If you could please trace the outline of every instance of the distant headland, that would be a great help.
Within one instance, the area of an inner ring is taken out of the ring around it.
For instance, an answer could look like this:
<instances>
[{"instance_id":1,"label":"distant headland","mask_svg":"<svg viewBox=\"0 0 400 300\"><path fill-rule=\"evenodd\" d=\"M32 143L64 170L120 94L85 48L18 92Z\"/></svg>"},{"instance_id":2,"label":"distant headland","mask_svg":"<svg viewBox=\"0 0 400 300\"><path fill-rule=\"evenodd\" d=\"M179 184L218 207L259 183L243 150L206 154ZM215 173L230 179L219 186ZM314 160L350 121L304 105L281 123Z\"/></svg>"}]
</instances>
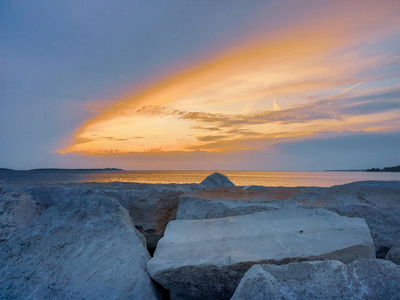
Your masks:
<instances>
[{"instance_id":1,"label":"distant headland","mask_svg":"<svg viewBox=\"0 0 400 300\"><path fill-rule=\"evenodd\" d=\"M400 172L400 165L398 166L390 167L386 167L382 169L376 168L367 169L366 171L369 172Z\"/></svg>"},{"instance_id":2,"label":"distant headland","mask_svg":"<svg viewBox=\"0 0 400 300\"><path fill-rule=\"evenodd\" d=\"M64 171L79 172L90 172L103 171L101 172L108 171L125 171L125 170L117 168L107 168L87 169L73 169L55 168L41 168L37 169L33 169L27 170L25 171L32 172L42 172L55 171L59 171L66 172ZM0 168L0 171L19 171L21 170L17 170L5 168Z\"/></svg>"}]
</instances>

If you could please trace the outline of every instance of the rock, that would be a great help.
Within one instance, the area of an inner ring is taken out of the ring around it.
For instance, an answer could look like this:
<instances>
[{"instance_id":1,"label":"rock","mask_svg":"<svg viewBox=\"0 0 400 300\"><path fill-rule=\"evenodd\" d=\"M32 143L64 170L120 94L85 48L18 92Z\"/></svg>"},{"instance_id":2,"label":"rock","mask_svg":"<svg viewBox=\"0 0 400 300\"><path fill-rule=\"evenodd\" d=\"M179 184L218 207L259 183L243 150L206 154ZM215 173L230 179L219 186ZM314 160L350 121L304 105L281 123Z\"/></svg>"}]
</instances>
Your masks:
<instances>
[{"instance_id":1,"label":"rock","mask_svg":"<svg viewBox=\"0 0 400 300\"><path fill-rule=\"evenodd\" d=\"M361 181L327 188L311 187L303 187L298 190L302 193L294 198L303 204L321 207L330 208L346 205L360 205L378 208L387 208L400 206L400 181Z\"/></svg>"},{"instance_id":2,"label":"rock","mask_svg":"<svg viewBox=\"0 0 400 300\"><path fill-rule=\"evenodd\" d=\"M22 191L16 190L14 191L6 191L0 193L0 222L3 226L7 226L7 224L13 223L14 227L18 228L22 228L30 225L37 216L44 210L31 196L32 195Z\"/></svg>"},{"instance_id":3,"label":"rock","mask_svg":"<svg viewBox=\"0 0 400 300\"><path fill-rule=\"evenodd\" d=\"M135 189L120 190L121 199L120 200L121 205L127 209L137 228L146 238L148 250L153 253L159 240L164 234L165 229L169 221L175 219L179 201L179 196L183 193L178 189L173 189L154 187L148 185L144 185Z\"/></svg>"},{"instance_id":4,"label":"rock","mask_svg":"<svg viewBox=\"0 0 400 300\"><path fill-rule=\"evenodd\" d=\"M179 199L179 204L176 219L204 219L221 218L230 216L251 214L257 212L275 210L285 208L291 208L305 206L294 200L286 200L287 197L293 197L295 191L291 188L276 188L258 187L256 190L251 187L232 187L230 188L221 188L210 190L199 190L184 194Z\"/></svg>"},{"instance_id":5,"label":"rock","mask_svg":"<svg viewBox=\"0 0 400 300\"><path fill-rule=\"evenodd\" d=\"M370 229L372 238L373 238L378 258L384 258L386 255L388 250L394 245L395 241L400 240L400 206L387 208L376 208L363 205L345 205L329 209L345 216L364 218L367 224Z\"/></svg>"},{"instance_id":6,"label":"rock","mask_svg":"<svg viewBox=\"0 0 400 300\"><path fill-rule=\"evenodd\" d=\"M299 189L300 193L293 198L303 204L308 206L321 207L334 211L344 216L365 218L371 232L375 245L378 258L384 258L389 250L392 246L395 240L400 239L400 220L398 217L400 214L400 181L366 181L362 182L358 182L326 188L304 187Z\"/></svg>"},{"instance_id":7,"label":"rock","mask_svg":"<svg viewBox=\"0 0 400 300\"><path fill-rule=\"evenodd\" d=\"M73 197L81 197L91 193L89 188L80 188L65 186L42 186L38 185L36 186L31 186L23 187L22 189L32 195L35 200L46 208L55 205L61 201L68 198Z\"/></svg>"},{"instance_id":8,"label":"rock","mask_svg":"<svg viewBox=\"0 0 400 300\"><path fill-rule=\"evenodd\" d=\"M400 267L390 262L382 260L360 260L347 265L335 260L328 261L319 261L292 263L285 265L254 265L244 276L234 294L231 300L296 299L397 299L400 294Z\"/></svg>"},{"instance_id":9,"label":"rock","mask_svg":"<svg viewBox=\"0 0 400 300\"><path fill-rule=\"evenodd\" d=\"M211 175L210 175L206 178L199 184L199 188L204 189L212 189L220 187L231 187L235 186L229 179L228 177L224 175L217 172L216 172Z\"/></svg>"},{"instance_id":10,"label":"rock","mask_svg":"<svg viewBox=\"0 0 400 300\"><path fill-rule=\"evenodd\" d=\"M7 299L158 299L158 294L156 289L147 273L146 264L150 257L145 247L144 237L136 230L126 210L113 198L96 195L89 195L75 198L65 199L47 209L28 226L20 230L6 241L0 244L0 299Z\"/></svg>"},{"instance_id":11,"label":"rock","mask_svg":"<svg viewBox=\"0 0 400 300\"><path fill-rule=\"evenodd\" d=\"M35 201L28 193L18 190L10 190L6 191L1 191L0 196L0 243L4 242L24 228L31 225L33 221L37 218L44 209L44 208Z\"/></svg>"},{"instance_id":12,"label":"rock","mask_svg":"<svg viewBox=\"0 0 400 300\"><path fill-rule=\"evenodd\" d=\"M231 216L251 214L258 212L274 210L278 209L266 203L259 203L240 201L218 200L211 200L188 197L180 197L178 209L176 216L176 220L185 220L208 219L221 218Z\"/></svg>"},{"instance_id":13,"label":"rock","mask_svg":"<svg viewBox=\"0 0 400 300\"><path fill-rule=\"evenodd\" d=\"M398 242L393 246L392 246L390 250L389 250L387 254L386 259L391 261L397 264L398 265L400 265L400 242Z\"/></svg>"},{"instance_id":14,"label":"rock","mask_svg":"<svg viewBox=\"0 0 400 300\"><path fill-rule=\"evenodd\" d=\"M18 189L19 190L31 194L35 201L42 206L46 208L53 206L66 199L71 198L84 197L88 195L96 195L114 198L121 203L122 206L127 209L136 227L146 238L148 248L150 252L154 252L158 240L163 236L166 225L170 220L175 219L177 209L179 201L179 196L185 191L189 191L196 186L181 186L157 185L130 183L84 183L64 186L56 185L48 185L26 186L17 187L7 186L3 188L5 191Z\"/></svg>"},{"instance_id":15,"label":"rock","mask_svg":"<svg viewBox=\"0 0 400 300\"><path fill-rule=\"evenodd\" d=\"M164 236L159 242L154 257L148 262L148 269L151 277L165 287L170 290L172 299L226 299L231 297L242 276L253 264L264 262L280 264L295 261L326 259L336 259L346 263L365 258L375 258L375 251L368 227L363 219L342 217L335 213L322 209L313 209L297 208L263 212L247 215L205 220L181 220L171 221L168 225Z\"/></svg>"}]
</instances>

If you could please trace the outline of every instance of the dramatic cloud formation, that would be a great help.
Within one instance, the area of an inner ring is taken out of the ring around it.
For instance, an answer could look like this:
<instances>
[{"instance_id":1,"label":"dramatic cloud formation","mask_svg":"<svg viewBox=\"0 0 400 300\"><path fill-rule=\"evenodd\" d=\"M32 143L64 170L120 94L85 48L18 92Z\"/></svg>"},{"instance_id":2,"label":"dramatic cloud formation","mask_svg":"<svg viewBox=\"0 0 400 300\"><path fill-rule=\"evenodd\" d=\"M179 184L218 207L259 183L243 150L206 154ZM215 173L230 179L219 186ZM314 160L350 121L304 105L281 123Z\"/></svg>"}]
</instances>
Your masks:
<instances>
[{"instance_id":1,"label":"dramatic cloud formation","mask_svg":"<svg viewBox=\"0 0 400 300\"><path fill-rule=\"evenodd\" d=\"M296 170L383 167L398 164L398 148L400 141L400 4L399 0L309 1L284 0L280 1L239 0L165 1L142 1L120 0L117 5L109 0L29 1L0 1L0 167L23 169L47 167L76 168L117 167L128 169L205 169Z\"/></svg>"},{"instance_id":2,"label":"dramatic cloud formation","mask_svg":"<svg viewBox=\"0 0 400 300\"><path fill-rule=\"evenodd\" d=\"M341 132L346 131L385 132L400 129L392 124L400 110L400 87L390 81L399 77L399 57L387 49L377 49L389 40L400 38L399 3L387 1L382 4L355 1L351 3L330 2L329 10L316 11L314 15L296 19L295 23L261 32L235 46L228 48L196 65L189 66L183 71L171 71L173 75L129 95L84 124L75 135L74 141L59 153L84 153L88 154L182 152L202 151L217 152L257 149L294 138L315 136L322 132Z\"/></svg>"}]
</instances>

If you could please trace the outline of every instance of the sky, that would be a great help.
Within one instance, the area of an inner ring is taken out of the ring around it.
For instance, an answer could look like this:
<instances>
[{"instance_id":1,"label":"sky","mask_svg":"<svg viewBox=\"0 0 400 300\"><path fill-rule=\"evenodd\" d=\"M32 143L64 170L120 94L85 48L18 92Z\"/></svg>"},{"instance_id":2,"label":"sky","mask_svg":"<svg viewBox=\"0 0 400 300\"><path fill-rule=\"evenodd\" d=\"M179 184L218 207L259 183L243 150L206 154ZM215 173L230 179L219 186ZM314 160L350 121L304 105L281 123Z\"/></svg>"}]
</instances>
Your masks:
<instances>
[{"instance_id":1,"label":"sky","mask_svg":"<svg viewBox=\"0 0 400 300\"><path fill-rule=\"evenodd\" d=\"M0 2L0 167L19 169L44 168L95 168L116 167L131 170L159 169L180 170L322 170L359 169L400 165L400 1L269 1L201 0L106 1L102 0L34 1L5 0Z\"/></svg>"}]
</instances>

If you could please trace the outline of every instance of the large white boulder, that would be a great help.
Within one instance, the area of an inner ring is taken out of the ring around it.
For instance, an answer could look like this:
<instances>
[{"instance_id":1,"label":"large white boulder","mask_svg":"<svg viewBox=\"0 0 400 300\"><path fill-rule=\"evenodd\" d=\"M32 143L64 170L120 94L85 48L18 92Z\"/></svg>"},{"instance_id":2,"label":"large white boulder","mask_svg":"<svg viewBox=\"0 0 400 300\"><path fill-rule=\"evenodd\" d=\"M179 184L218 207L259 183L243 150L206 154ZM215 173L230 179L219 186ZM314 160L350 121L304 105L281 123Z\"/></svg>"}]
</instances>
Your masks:
<instances>
[{"instance_id":1,"label":"large white boulder","mask_svg":"<svg viewBox=\"0 0 400 300\"><path fill-rule=\"evenodd\" d=\"M208 219L221 218L231 216L251 214L258 212L274 210L279 209L273 204L242 201L238 200L234 201L228 200L212 200L190 197L181 196L179 199L179 204L176 216L176 220L185 220Z\"/></svg>"},{"instance_id":2,"label":"large white boulder","mask_svg":"<svg viewBox=\"0 0 400 300\"><path fill-rule=\"evenodd\" d=\"M264 262L280 264L295 261L326 259L336 259L346 263L359 259L375 258L374 245L368 227L363 219L342 217L335 213L322 209L312 209L296 208L256 213L251 215L247 215L205 220L181 220L171 221L168 225L164 236L159 242L154 257L148 262L148 269L152 278L171 291L172 299L226 299L232 295L243 274L254 264Z\"/></svg>"},{"instance_id":3,"label":"large white boulder","mask_svg":"<svg viewBox=\"0 0 400 300\"><path fill-rule=\"evenodd\" d=\"M270 187L248 186L246 187L231 187L208 190L198 190L183 194L179 198L179 205L176 215L176 219L188 220L193 219L207 219L220 218L238 215L252 214L258 212L274 210L286 208L304 207L304 205L292 199L297 193L297 189L282 187Z\"/></svg>"},{"instance_id":4,"label":"large white boulder","mask_svg":"<svg viewBox=\"0 0 400 300\"><path fill-rule=\"evenodd\" d=\"M384 258L389 250L400 238L400 206L398 206L387 208L379 208L362 205L345 205L329 209L338 213L338 214L350 217L355 217L364 218L367 224L370 229L372 238L373 238L378 259L379 258Z\"/></svg>"},{"instance_id":5,"label":"large white boulder","mask_svg":"<svg viewBox=\"0 0 400 300\"><path fill-rule=\"evenodd\" d=\"M13 190L18 189L22 192L28 192L41 206L46 208L54 205L69 198L78 198L92 195L103 196L113 198L120 202L123 207L127 209L136 227L146 238L147 246L150 251L154 251L158 241L163 235L166 226L169 221L175 218L179 200L179 195L186 191L196 187L196 185L158 185L146 184L110 182L112 183L85 183L81 184L49 185L22 186L18 187L10 186L4 186L4 190Z\"/></svg>"},{"instance_id":6,"label":"large white boulder","mask_svg":"<svg viewBox=\"0 0 400 300\"><path fill-rule=\"evenodd\" d=\"M296 196L296 200L304 204L328 208L331 207L336 207L344 205L361 205L379 208L390 208L400 205L400 181L361 181L342 185L333 186L328 188L314 187L303 187L299 188L300 194Z\"/></svg>"},{"instance_id":7,"label":"large white boulder","mask_svg":"<svg viewBox=\"0 0 400 300\"><path fill-rule=\"evenodd\" d=\"M146 265L150 257L145 247L144 237L136 230L127 211L115 199L103 196L93 195L62 200L47 209L28 226L21 228L19 232L0 244L0 299L157 299L157 292L147 272Z\"/></svg>"},{"instance_id":8,"label":"large white boulder","mask_svg":"<svg viewBox=\"0 0 400 300\"><path fill-rule=\"evenodd\" d=\"M320 261L292 263L285 265L254 265L245 275L242 279L231 300L264 300L277 299L281 300L298 299L398 299L400 294L400 267L388 261L380 260L360 260L347 265L335 260Z\"/></svg>"}]
</instances>

